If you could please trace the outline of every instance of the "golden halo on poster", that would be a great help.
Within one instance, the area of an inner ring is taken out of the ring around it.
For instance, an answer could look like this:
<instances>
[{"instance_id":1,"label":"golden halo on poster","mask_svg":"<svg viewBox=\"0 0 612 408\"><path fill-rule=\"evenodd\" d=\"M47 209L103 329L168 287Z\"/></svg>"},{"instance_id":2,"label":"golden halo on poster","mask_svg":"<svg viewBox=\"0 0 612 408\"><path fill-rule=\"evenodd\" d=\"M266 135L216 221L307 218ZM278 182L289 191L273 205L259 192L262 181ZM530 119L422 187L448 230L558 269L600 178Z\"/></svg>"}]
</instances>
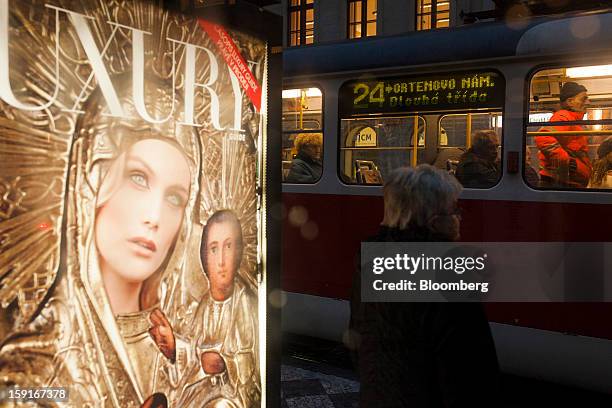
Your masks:
<instances>
[{"instance_id":1,"label":"golden halo on poster","mask_svg":"<svg viewBox=\"0 0 612 408\"><path fill-rule=\"evenodd\" d=\"M261 143L265 116L247 86L265 88L266 44L262 40L209 23L232 48L225 49L195 19L168 12L151 1L70 1L0 0L0 237L0 387L67 387L70 396L59 406L228 406L243 407L260 406L261 396L258 299L260 232L258 166L262 160Z\"/></svg>"}]
</instances>

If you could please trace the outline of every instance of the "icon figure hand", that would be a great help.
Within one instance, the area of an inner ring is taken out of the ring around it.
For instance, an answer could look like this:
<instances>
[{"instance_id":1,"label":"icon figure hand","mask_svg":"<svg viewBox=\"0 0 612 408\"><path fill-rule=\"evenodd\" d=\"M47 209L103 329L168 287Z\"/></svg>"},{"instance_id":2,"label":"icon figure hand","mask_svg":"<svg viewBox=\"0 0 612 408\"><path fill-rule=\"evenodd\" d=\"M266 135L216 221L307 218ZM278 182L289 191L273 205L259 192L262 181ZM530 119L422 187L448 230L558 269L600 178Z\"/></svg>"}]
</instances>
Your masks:
<instances>
[{"instance_id":1,"label":"icon figure hand","mask_svg":"<svg viewBox=\"0 0 612 408\"><path fill-rule=\"evenodd\" d=\"M172 328L167 318L160 309L156 308L150 315L150 321L153 326L149 331L149 333L157 345L164 356L174 363L176 359L176 343Z\"/></svg>"},{"instance_id":2,"label":"icon figure hand","mask_svg":"<svg viewBox=\"0 0 612 408\"><path fill-rule=\"evenodd\" d=\"M209 351L202 354L200 359L204 372L211 375L218 374L222 373L226 368L225 363L221 355L217 352Z\"/></svg>"},{"instance_id":3,"label":"icon figure hand","mask_svg":"<svg viewBox=\"0 0 612 408\"><path fill-rule=\"evenodd\" d=\"M168 406L168 402L166 396L162 393L157 393L153 394L145 400L141 406L141 408L167 408Z\"/></svg>"}]
</instances>

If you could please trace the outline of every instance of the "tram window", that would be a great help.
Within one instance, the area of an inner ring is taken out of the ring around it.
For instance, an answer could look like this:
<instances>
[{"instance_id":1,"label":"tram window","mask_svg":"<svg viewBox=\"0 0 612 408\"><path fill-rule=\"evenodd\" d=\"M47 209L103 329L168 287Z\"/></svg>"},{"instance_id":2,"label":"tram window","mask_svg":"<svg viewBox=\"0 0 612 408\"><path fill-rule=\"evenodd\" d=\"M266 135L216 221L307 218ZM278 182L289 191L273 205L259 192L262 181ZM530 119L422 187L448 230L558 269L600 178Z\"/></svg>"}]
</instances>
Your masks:
<instances>
[{"instance_id":1,"label":"tram window","mask_svg":"<svg viewBox=\"0 0 612 408\"><path fill-rule=\"evenodd\" d=\"M502 137L502 114L499 110L483 113L473 113L451 114L444 115L440 118L438 130L438 154L434 163L436 167L445 169L455 176L467 188L490 188L497 184L501 176L500 161L500 149ZM476 137L476 142L472 139ZM473 146L473 142L478 145Z\"/></svg>"},{"instance_id":2,"label":"tram window","mask_svg":"<svg viewBox=\"0 0 612 408\"><path fill-rule=\"evenodd\" d=\"M365 77L348 81L341 85L338 95L338 114L340 118L340 151L339 176L345 183L372 184L377 178L363 177L361 173L366 174L373 171L380 173L383 182L390 171L398 167L429 163L456 173L458 180L465 173L473 182L463 183L465 187L490 188L499 181L500 169L498 158L505 90L505 79L500 73L486 70L473 71L387 77ZM475 149L479 151L484 163L473 157ZM460 162L461 158L473 160ZM470 137L476 130L477 136Z\"/></svg>"},{"instance_id":3,"label":"tram window","mask_svg":"<svg viewBox=\"0 0 612 408\"><path fill-rule=\"evenodd\" d=\"M282 174L284 182L299 183L315 183L320 178L322 169L323 127L323 99L321 90L316 88L283 89L282 96Z\"/></svg>"},{"instance_id":4,"label":"tram window","mask_svg":"<svg viewBox=\"0 0 612 408\"><path fill-rule=\"evenodd\" d=\"M388 174L395 168L414 165L425 162L425 119L420 116L398 116L394 117L364 118L341 119L340 176L343 182L350 184L368 184L373 185L382 184ZM416 135L417 141L417 147L412 144Z\"/></svg>"},{"instance_id":5,"label":"tram window","mask_svg":"<svg viewBox=\"0 0 612 408\"><path fill-rule=\"evenodd\" d=\"M531 77L528 119L525 136L524 175L525 181L534 188L564 190L598 189L612 191L612 65L568 67L540 70Z\"/></svg>"},{"instance_id":6,"label":"tram window","mask_svg":"<svg viewBox=\"0 0 612 408\"><path fill-rule=\"evenodd\" d=\"M438 140L438 145L440 148L451 147L459 147L463 148L470 145L471 140L466 137L479 130L494 129L501 139L501 135L502 117L501 112L493 112L489 113L448 114L441 117L439 125Z\"/></svg>"}]
</instances>

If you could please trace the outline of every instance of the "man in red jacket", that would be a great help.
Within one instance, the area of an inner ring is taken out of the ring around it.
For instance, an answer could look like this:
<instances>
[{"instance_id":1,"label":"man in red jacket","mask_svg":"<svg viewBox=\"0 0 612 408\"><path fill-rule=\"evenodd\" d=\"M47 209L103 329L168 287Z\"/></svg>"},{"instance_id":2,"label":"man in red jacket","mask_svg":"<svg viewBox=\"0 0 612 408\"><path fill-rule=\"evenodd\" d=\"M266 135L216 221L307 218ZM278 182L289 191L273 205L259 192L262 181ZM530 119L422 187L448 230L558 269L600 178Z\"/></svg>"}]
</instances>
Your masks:
<instances>
[{"instance_id":1,"label":"man in red jacket","mask_svg":"<svg viewBox=\"0 0 612 408\"><path fill-rule=\"evenodd\" d=\"M586 188L590 176L592 167L588 154L588 136L567 134L567 135L536 136L535 141L539 151L541 187ZM567 82L562 87L560 94L561 109L554 113L549 122L569 121L573 122L582 120L586 111L585 105L588 101L587 91L585 87L575 82ZM584 130L582 126L575 124L566 126L556 126L540 129L558 132L567 132Z\"/></svg>"}]
</instances>

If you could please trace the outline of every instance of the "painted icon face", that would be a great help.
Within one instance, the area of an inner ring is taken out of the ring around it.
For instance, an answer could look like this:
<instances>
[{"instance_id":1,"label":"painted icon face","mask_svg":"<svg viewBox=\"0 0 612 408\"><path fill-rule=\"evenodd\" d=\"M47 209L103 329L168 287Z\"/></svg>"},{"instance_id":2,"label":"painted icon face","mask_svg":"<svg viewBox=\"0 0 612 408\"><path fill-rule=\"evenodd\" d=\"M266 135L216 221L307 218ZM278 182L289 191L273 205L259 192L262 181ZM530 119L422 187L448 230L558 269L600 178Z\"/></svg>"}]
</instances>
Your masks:
<instances>
[{"instance_id":1,"label":"painted icon face","mask_svg":"<svg viewBox=\"0 0 612 408\"><path fill-rule=\"evenodd\" d=\"M182 152L174 145L157 139L146 139L136 143L116 160L103 183L101 191L113 189L107 200L99 205L95 225L95 240L99 256L100 267L103 274L110 273L116 279L131 283L143 282L160 268L174 242L181 225L189 195L190 183L190 170L186 159Z\"/></svg>"},{"instance_id":2,"label":"painted icon face","mask_svg":"<svg viewBox=\"0 0 612 408\"><path fill-rule=\"evenodd\" d=\"M206 263L207 271L214 297L216 293L231 294L233 286L233 282L236 272L240 265L240 259L238 259L239 249L239 232L234 224L230 222L221 222L211 224L208 233L206 247L207 252Z\"/></svg>"}]
</instances>

